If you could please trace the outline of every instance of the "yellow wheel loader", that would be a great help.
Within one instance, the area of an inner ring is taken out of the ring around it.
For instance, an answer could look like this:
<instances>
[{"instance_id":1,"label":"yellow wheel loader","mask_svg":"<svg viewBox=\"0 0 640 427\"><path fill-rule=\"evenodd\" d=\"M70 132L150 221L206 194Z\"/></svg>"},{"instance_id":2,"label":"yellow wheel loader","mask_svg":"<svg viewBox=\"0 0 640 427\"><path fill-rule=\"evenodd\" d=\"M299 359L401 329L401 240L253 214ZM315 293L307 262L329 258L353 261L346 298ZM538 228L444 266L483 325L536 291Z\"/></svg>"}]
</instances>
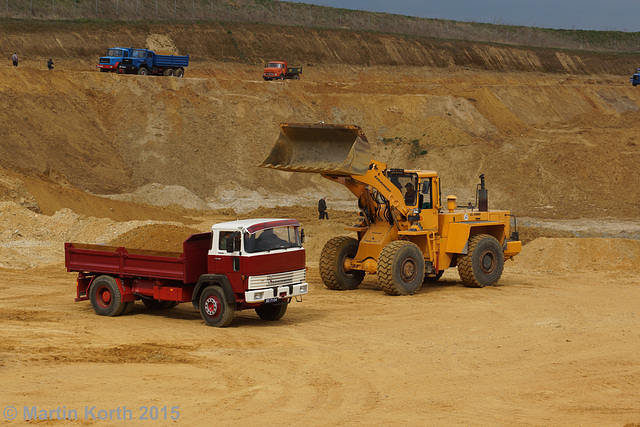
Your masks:
<instances>
[{"instance_id":1,"label":"yellow wheel loader","mask_svg":"<svg viewBox=\"0 0 640 427\"><path fill-rule=\"evenodd\" d=\"M437 281L447 268L457 266L463 285L471 287L482 287L495 284L501 276L505 260L513 257L522 250L517 231L511 227L510 211L489 211L488 206L488 194L482 174L476 192L476 204L461 209L456 205L456 196L447 196L446 208L442 206L440 179L435 171L395 169L372 158L370 146L361 128L355 125L307 124L282 123L280 127L280 135L269 155L259 166L286 171L316 173L345 186L357 196L360 212L359 223L345 229L357 233L357 238L342 236L331 238L323 248L319 264L322 280L327 288L339 290L355 289L360 285L366 273L378 275L378 281L383 290L389 295L409 295L415 293L424 283Z\"/></svg>"}]
</instances>

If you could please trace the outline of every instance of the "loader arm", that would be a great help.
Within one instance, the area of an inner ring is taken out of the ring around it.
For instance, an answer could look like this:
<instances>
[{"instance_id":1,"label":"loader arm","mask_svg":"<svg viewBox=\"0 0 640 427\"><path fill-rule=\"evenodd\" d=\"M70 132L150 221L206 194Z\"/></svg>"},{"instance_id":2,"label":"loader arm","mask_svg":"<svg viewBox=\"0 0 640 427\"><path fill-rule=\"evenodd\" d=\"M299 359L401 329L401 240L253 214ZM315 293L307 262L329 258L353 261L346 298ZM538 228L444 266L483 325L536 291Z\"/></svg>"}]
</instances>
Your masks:
<instances>
[{"instance_id":1,"label":"loader arm","mask_svg":"<svg viewBox=\"0 0 640 427\"><path fill-rule=\"evenodd\" d=\"M367 186L374 188L383 197L388 201L390 207L395 208L402 216L406 217L409 212L400 189L389 180L384 173L387 168L386 164L375 160L371 160L370 167L364 175L352 175L349 177L322 174L322 176L345 186L351 191L360 199L367 190Z\"/></svg>"}]
</instances>

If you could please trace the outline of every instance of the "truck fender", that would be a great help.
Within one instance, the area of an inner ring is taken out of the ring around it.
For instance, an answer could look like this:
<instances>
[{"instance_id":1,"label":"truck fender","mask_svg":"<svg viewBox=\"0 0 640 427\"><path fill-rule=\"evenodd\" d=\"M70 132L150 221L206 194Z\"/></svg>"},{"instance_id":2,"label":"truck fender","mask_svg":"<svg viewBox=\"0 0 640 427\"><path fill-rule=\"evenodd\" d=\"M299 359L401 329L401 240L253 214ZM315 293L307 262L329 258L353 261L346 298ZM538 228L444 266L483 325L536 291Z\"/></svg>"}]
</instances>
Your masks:
<instances>
[{"instance_id":1,"label":"truck fender","mask_svg":"<svg viewBox=\"0 0 640 427\"><path fill-rule=\"evenodd\" d=\"M192 304L195 309L199 309L199 301L201 293L207 286L212 285L218 286L223 289L227 303L235 307L235 294L227 277L221 274L202 274L200 277L194 289L192 296Z\"/></svg>"}]
</instances>

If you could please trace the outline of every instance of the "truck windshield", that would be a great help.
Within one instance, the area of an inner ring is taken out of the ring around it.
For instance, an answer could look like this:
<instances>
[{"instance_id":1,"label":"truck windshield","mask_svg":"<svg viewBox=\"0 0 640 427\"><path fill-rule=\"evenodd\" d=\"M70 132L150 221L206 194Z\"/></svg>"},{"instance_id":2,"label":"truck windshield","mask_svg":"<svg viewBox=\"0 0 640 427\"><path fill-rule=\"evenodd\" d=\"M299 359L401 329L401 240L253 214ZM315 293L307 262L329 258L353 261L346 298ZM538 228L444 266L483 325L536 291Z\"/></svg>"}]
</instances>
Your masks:
<instances>
[{"instance_id":1,"label":"truck windshield","mask_svg":"<svg viewBox=\"0 0 640 427\"><path fill-rule=\"evenodd\" d=\"M107 55L105 56L114 57L122 57L123 55L123 51L120 49L108 49Z\"/></svg>"},{"instance_id":2,"label":"truck windshield","mask_svg":"<svg viewBox=\"0 0 640 427\"><path fill-rule=\"evenodd\" d=\"M301 247L301 241L298 227L290 226L265 229L253 233L244 233L244 245L245 251L249 253L264 252L279 249L283 249Z\"/></svg>"},{"instance_id":3,"label":"truck windshield","mask_svg":"<svg viewBox=\"0 0 640 427\"><path fill-rule=\"evenodd\" d=\"M283 64L279 63L268 63L267 66L267 68L283 68Z\"/></svg>"},{"instance_id":4,"label":"truck windshield","mask_svg":"<svg viewBox=\"0 0 640 427\"><path fill-rule=\"evenodd\" d=\"M132 56L135 58L145 58L146 56L146 51L144 50L134 50Z\"/></svg>"}]
</instances>

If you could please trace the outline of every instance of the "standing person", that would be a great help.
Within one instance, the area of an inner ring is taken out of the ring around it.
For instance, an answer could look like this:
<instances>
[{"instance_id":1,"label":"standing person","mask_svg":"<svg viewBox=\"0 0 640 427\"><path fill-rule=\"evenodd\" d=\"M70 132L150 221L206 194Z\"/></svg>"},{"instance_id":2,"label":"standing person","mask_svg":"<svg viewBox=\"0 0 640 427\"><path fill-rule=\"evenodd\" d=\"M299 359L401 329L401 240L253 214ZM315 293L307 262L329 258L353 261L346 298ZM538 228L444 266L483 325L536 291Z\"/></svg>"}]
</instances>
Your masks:
<instances>
[{"instance_id":1,"label":"standing person","mask_svg":"<svg viewBox=\"0 0 640 427\"><path fill-rule=\"evenodd\" d=\"M49 70L50 70L54 69L53 62L51 58L48 61L47 66Z\"/></svg>"},{"instance_id":2,"label":"standing person","mask_svg":"<svg viewBox=\"0 0 640 427\"><path fill-rule=\"evenodd\" d=\"M326 201L326 196L324 196L319 200L318 205L319 218L320 220L325 219L329 219L328 217Z\"/></svg>"},{"instance_id":3,"label":"standing person","mask_svg":"<svg viewBox=\"0 0 640 427\"><path fill-rule=\"evenodd\" d=\"M18 66L19 59L18 58L17 52L15 52L11 57L13 64L13 66Z\"/></svg>"}]
</instances>

